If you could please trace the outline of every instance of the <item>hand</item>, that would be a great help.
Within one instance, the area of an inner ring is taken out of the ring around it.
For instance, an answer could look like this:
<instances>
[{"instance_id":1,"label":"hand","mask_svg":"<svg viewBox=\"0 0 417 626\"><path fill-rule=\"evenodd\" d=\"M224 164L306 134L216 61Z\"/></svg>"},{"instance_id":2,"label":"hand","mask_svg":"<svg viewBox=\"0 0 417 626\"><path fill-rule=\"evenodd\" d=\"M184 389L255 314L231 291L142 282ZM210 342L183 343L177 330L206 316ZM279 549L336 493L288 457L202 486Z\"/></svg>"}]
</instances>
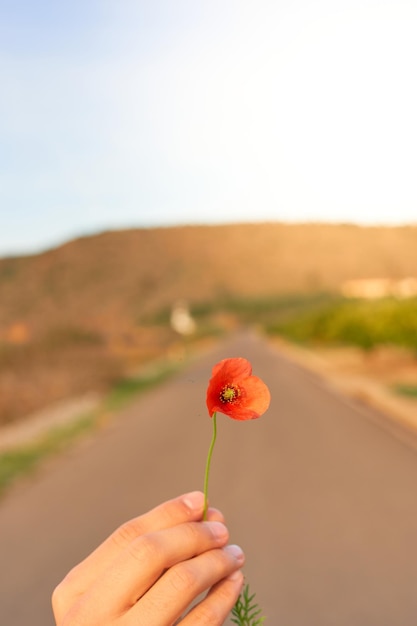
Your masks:
<instances>
[{"instance_id":1,"label":"hand","mask_svg":"<svg viewBox=\"0 0 417 626\"><path fill-rule=\"evenodd\" d=\"M175 624L183 626L221 626L234 605L243 585L243 576L240 570L245 557L238 546L227 545L229 535L222 514L214 509L209 509L208 521L202 522L204 499L202 492L193 492L164 503L145 514L122 525L91 554L68 574L53 592L52 603L57 626L171 626ZM208 590L208 594L185 615L183 615L200 594Z\"/></svg>"}]
</instances>

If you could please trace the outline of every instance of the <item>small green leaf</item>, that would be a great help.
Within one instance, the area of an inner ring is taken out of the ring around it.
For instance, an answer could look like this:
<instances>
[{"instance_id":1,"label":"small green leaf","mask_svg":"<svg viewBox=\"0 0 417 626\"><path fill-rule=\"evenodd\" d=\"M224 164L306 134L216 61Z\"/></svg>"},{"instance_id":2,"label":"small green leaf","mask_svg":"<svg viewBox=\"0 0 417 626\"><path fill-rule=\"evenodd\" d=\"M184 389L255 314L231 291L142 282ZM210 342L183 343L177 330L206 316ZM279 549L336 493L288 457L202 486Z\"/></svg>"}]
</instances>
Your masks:
<instances>
[{"instance_id":1,"label":"small green leaf","mask_svg":"<svg viewBox=\"0 0 417 626\"><path fill-rule=\"evenodd\" d=\"M249 585L246 585L243 591L240 595L232 611L232 617L231 621L239 626L262 626L266 618L264 617L259 617L261 610L257 603L254 600L256 594L249 595Z\"/></svg>"}]
</instances>

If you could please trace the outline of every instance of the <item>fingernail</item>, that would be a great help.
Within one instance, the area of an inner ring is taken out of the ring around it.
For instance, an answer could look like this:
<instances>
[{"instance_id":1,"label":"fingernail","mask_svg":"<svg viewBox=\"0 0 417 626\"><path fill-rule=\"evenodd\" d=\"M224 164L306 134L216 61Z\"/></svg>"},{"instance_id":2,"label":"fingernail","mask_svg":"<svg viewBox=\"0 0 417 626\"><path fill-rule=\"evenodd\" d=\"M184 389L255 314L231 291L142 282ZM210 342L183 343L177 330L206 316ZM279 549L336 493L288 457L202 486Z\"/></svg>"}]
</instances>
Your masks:
<instances>
[{"instance_id":1,"label":"fingernail","mask_svg":"<svg viewBox=\"0 0 417 626\"><path fill-rule=\"evenodd\" d=\"M228 531L226 527L223 523L215 521L211 521L213 522L204 522L209 528L214 538L217 539L221 540L227 538L228 534Z\"/></svg>"},{"instance_id":2,"label":"fingernail","mask_svg":"<svg viewBox=\"0 0 417 626\"><path fill-rule=\"evenodd\" d=\"M184 495L182 498L183 503L193 512L202 510L204 503L204 496L202 492L198 491L194 491Z\"/></svg>"},{"instance_id":3,"label":"fingernail","mask_svg":"<svg viewBox=\"0 0 417 626\"><path fill-rule=\"evenodd\" d=\"M244 555L243 551L239 546L235 545L231 545L227 546L223 549L225 550L234 557L237 563L242 564L244 561Z\"/></svg>"}]
</instances>

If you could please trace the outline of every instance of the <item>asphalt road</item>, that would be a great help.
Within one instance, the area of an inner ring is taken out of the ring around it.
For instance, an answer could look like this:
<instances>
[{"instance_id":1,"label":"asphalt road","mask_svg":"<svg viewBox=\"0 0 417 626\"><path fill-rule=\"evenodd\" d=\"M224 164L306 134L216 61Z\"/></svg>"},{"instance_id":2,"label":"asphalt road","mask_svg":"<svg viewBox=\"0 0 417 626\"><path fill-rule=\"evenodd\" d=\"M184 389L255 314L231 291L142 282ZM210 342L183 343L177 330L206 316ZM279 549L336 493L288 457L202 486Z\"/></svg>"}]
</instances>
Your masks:
<instances>
[{"instance_id":1,"label":"asphalt road","mask_svg":"<svg viewBox=\"0 0 417 626\"><path fill-rule=\"evenodd\" d=\"M220 415L210 488L211 501L225 512L233 541L243 546L247 556L246 574L272 626L415 626L417 619L417 450L413 436L386 429L383 417L338 395L326 383L292 363L260 339L243 333L192 363L187 370L141 398L102 431L46 464L33 476L20 482L0 503L0 626L53 626L49 593L70 567L90 551L121 522L167 498L202 486L205 459L211 436L211 422L205 410L205 392L212 365L226 356L245 356L272 390L272 404L267 414L258 420L241 424Z\"/></svg>"}]
</instances>

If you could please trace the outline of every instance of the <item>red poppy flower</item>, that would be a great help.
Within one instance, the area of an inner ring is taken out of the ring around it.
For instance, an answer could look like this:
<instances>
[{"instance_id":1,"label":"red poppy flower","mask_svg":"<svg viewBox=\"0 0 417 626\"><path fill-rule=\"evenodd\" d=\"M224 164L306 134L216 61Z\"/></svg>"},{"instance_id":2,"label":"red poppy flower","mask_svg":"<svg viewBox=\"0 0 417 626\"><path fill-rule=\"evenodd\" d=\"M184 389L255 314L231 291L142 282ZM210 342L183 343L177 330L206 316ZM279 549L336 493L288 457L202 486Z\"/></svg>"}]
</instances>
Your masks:
<instances>
[{"instance_id":1,"label":"red poppy flower","mask_svg":"<svg viewBox=\"0 0 417 626\"><path fill-rule=\"evenodd\" d=\"M260 378L253 376L251 364L245 358L229 358L221 361L213 367L212 374L207 391L207 407L211 418L215 412L220 412L236 420L248 420L258 418L268 409L270 402L270 393L268 387Z\"/></svg>"}]
</instances>

